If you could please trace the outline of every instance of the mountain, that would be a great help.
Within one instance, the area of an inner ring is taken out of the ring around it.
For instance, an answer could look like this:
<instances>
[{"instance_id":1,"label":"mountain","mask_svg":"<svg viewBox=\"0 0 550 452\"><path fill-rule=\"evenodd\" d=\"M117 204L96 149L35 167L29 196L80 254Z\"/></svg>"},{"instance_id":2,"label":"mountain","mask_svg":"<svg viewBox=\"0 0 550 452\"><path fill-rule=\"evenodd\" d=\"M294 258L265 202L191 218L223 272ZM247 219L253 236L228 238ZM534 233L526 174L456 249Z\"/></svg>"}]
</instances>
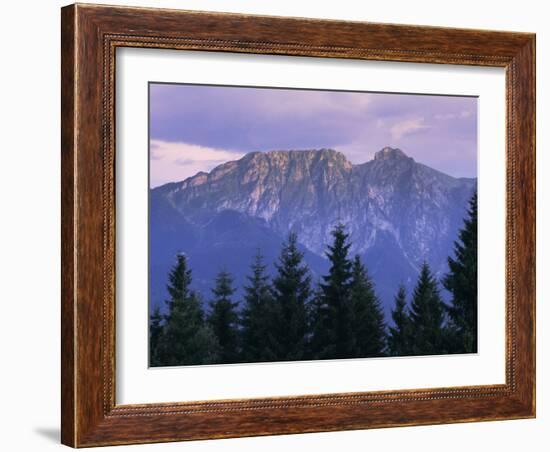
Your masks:
<instances>
[{"instance_id":1,"label":"mountain","mask_svg":"<svg viewBox=\"0 0 550 452\"><path fill-rule=\"evenodd\" d=\"M376 283L378 291L387 310L391 307L398 284L403 283L410 289L413 285L422 262L427 261L437 275L441 276L447 270L446 259L452 252L453 244L466 212L468 201L476 186L476 179L454 178L417 162L400 150L386 147L375 154L374 160L357 165L351 164L342 153L330 149L252 152L238 160L221 164L209 173L201 172L181 182L167 184L150 191L151 302L157 303L164 298L166 275L177 251L185 251L189 256L197 288L207 298L213 277L222 267L233 273L239 286L244 282L252 256L259 247L269 263L273 262L279 251L281 242L290 231L295 231L315 280L325 272L328 265L324 255L326 246L331 240L330 231L339 222L344 223L351 235L352 253L361 255Z\"/></svg>"}]
</instances>

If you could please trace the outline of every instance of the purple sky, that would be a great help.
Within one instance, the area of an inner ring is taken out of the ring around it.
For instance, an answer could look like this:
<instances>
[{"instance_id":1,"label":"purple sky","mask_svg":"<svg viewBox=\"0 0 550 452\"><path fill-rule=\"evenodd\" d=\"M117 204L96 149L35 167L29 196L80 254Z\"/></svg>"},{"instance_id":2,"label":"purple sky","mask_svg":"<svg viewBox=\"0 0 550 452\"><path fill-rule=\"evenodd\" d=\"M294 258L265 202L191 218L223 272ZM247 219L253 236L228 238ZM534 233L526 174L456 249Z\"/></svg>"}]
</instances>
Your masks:
<instances>
[{"instance_id":1,"label":"purple sky","mask_svg":"<svg viewBox=\"0 0 550 452\"><path fill-rule=\"evenodd\" d=\"M375 152L386 146L398 147L417 161L456 177L475 177L477 172L477 98L463 97L321 91L188 85L150 84L150 115L151 187L157 186L167 182L183 180L199 171L208 171L220 163L239 158L247 152L274 150L332 148L344 153L352 163L361 163L372 159Z\"/></svg>"}]
</instances>

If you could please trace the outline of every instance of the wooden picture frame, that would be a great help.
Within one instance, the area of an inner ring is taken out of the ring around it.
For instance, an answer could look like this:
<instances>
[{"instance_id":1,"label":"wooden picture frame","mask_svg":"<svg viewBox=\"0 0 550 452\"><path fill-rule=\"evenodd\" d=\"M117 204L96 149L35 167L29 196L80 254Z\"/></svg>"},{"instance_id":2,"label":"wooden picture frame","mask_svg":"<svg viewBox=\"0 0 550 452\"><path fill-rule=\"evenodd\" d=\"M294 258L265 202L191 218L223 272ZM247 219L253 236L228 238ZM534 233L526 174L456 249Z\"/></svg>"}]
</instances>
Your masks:
<instances>
[{"instance_id":1,"label":"wooden picture frame","mask_svg":"<svg viewBox=\"0 0 550 452\"><path fill-rule=\"evenodd\" d=\"M75 447L157 442L463 422L528 418L535 417L535 38L534 34L367 23L75 4L62 8L62 434L62 443ZM115 50L119 47L135 47L302 56L503 67L506 71L506 383L501 385L441 388L200 402L180 402L140 405L116 405L115 400L115 118Z\"/></svg>"}]
</instances>

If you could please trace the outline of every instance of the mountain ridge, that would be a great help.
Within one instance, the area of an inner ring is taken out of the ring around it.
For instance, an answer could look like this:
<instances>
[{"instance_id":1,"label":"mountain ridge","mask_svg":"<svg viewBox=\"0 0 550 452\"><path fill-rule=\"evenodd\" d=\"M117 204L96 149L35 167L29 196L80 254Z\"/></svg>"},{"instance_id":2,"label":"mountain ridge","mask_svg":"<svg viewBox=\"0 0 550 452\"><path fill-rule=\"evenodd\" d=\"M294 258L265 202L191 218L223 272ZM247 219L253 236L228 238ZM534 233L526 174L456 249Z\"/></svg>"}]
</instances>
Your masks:
<instances>
[{"instance_id":1,"label":"mountain ridge","mask_svg":"<svg viewBox=\"0 0 550 452\"><path fill-rule=\"evenodd\" d=\"M283 150L253 151L246 154L239 159L234 160L222 163L213 168L210 172L204 171L200 171L194 175L181 180L168 182L151 188L151 190L164 189L168 186L180 186L185 187L189 185L197 185L205 181L209 175L215 172L218 177L218 171L224 171L235 166L234 164L255 158L262 158L274 156L288 155L311 154L311 155L320 154L324 156L337 156L338 160L343 160L348 167L359 167L370 164L378 160L379 161L397 159L409 159L414 162L451 179L472 181L477 179L474 177L455 177L421 163L415 161L414 158L407 155L400 149L387 146L375 153L373 159L360 163L355 164L351 163L343 153L332 148L310 149Z\"/></svg>"},{"instance_id":2,"label":"mountain ridge","mask_svg":"<svg viewBox=\"0 0 550 452\"><path fill-rule=\"evenodd\" d=\"M353 164L340 152L333 149L281 150L248 153L238 160L222 163L209 172L200 172L182 181L167 184L151 189L151 202L163 207L174 224L184 219L187 227L199 231L223 211L234 211L242 215L255 232L264 227L274 234L271 241L282 240L291 231L297 233L299 241L307 251L322 258L327 245L331 239L330 232L337 223L346 224L352 243L351 252L362 256L382 292L385 305L389 303L397 284L402 283L411 288L414 277L423 261L429 262L438 277L445 271L446 259L452 252L452 245L466 211L468 200L476 187L476 179L456 178L417 162L398 148L385 147L374 155L373 159L360 164ZM153 214L152 224L164 231L163 220ZM152 231L151 246L164 241ZM224 265L232 272L230 258ZM236 273L246 272L246 268L237 268Z\"/></svg>"}]
</instances>

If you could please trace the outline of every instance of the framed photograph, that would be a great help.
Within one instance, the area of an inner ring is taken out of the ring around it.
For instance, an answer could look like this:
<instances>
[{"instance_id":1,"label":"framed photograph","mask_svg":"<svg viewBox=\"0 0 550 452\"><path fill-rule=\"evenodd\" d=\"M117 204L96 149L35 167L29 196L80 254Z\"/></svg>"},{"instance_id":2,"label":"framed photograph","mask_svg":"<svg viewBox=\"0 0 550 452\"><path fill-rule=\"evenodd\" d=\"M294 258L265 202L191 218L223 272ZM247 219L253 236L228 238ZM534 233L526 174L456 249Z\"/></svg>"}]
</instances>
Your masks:
<instances>
[{"instance_id":1,"label":"framed photograph","mask_svg":"<svg viewBox=\"0 0 550 452\"><path fill-rule=\"evenodd\" d=\"M526 418L535 417L535 38L534 34L75 4L62 8L62 443L77 447Z\"/></svg>"}]
</instances>

